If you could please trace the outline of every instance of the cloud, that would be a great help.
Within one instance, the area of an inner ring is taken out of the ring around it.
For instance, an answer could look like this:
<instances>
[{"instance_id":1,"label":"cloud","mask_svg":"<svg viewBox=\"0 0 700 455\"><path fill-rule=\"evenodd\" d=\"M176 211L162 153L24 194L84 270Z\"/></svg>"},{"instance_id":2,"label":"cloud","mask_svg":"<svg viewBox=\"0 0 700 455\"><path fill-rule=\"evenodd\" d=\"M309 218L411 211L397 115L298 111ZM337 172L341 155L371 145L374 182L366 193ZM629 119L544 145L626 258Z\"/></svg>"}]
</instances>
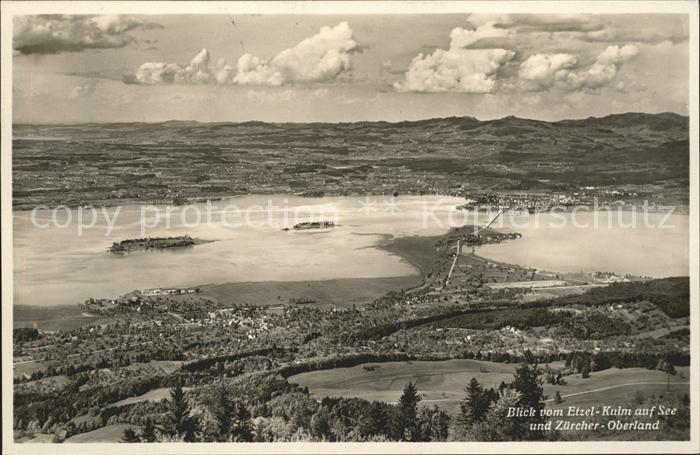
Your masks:
<instances>
[{"instance_id":1,"label":"cloud","mask_svg":"<svg viewBox=\"0 0 700 455\"><path fill-rule=\"evenodd\" d=\"M442 92L487 93L493 91L496 84L496 78L498 71L515 56L515 52L507 49L498 48L484 49L471 49L465 48L482 39L505 36L508 31L495 27L495 22L487 22L470 31L459 27L452 30L449 50L437 49L430 55L421 53L412 60L406 73L404 80L393 84L394 89L400 92Z\"/></svg>"},{"instance_id":2,"label":"cloud","mask_svg":"<svg viewBox=\"0 0 700 455\"><path fill-rule=\"evenodd\" d=\"M596 17L584 14L540 14L536 15L528 14L473 14L468 17L468 22L474 26L479 27L490 23L499 28L520 32L543 32L547 33L560 32L586 32L603 29L604 25Z\"/></svg>"},{"instance_id":3,"label":"cloud","mask_svg":"<svg viewBox=\"0 0 700 455\"><path fill-rule=\"evenodd\" d=\"M578 60L576 56L567 53L551 54L536 54L531 56L520 65L518 77L525 89L536 91L545 90L555 86L565 89L574 90L589 89L593 90L601 88L611 83L616 76L621 65L637 55L639 51L635 45L626 45L621 47L617 45L607 47L588 68L577 68Z\"/></svg>"},{"instance_id":4,"label":"cloud","mask_svg":"<svg viewBox=\"0 0 700 455\"><path fill-rule=\"evenodd\" d=\"M568 85L575 89L597 89L609 84L615 77L621 65L625 62L636 56L639 52L637 47L633 45L626 45L621 47L616 45L612 45L607 47L597 58L595 62L586 70L569 74L566 81Z\"/></svg>"},{"instance_id":5,"label":"cloud","mask_svg":"<svg viewBox=\"0 0 700 455\"><path fill-rule=\"evenodd\" d=\"M571 70L577 63L577 58L573 55L565 53L559 53L557 54L536 54L531 56L520 65L518 76L528 90L542 90L550 88L556 83L567 79Z\"/></svg>"},{"instance_id":6,"label":"cloud","mask_svg":"<svg viewBox=\"0 0 700 455\"><path fill-rule=\"evenodd\" d=\"M593 42L617 42L621 41L647 43L658 43L668 41L675 43L682 42L688 40L689 33L688 28L688 23L686 22L671 26L654 29L651 27L636 27L632 28L627 25L618 27L608 27L598 30L585 33L579 36L581 40ZM650 24L652 26L659 24Z\"/></svg>"},{"instance_id":7,"label":"cloud","mask_svg":"<svg viewBox=\"0 0 700 455\"><path fill-rule=\"evenodd\" d=\"M512 34L508 29L497 26L497 22L494 21L483 24L472 30L458 27L453 29L450 34L451 41L450 44L450 49L456 49L465 48L477 42L482 39L487 39L507 37Z\"/></svg>"},{"instance_id":8,"label":"cloud","mask_svg":"<svg viewBox=\"0 0 700 455\"><path fill-rule=\"evenodd\" d=\"M323 26L317 34L300 42L294 47L284 50L271 59L267 60L246 53L238 59L237 71L234 81L239 84L269 85L274 86L298 82L312 82L333 80L351 69L350 55L360 50L359 45L353 38L353 32L347 22L342 22L333 27Z\"/></svg>"},{"instance_id":9,"label":"cloud","mask_svg":"<svg viewBox=\"0 0 700 455\"><path fill-rule=\"evenodd\" d=\"M583 14L572 14L568 15L560 14L530 15L524 15L520 14L510 16L511 21L510 25L519 32L544 32L548 33L565 32L589 32L602 29L604 26L597 17Z\"/></svg>"},{"instance_id":10,"label":"cloud","mask_svg":"<svg viewBox=\"0 0 700 455\"><path fill-rule=\"evenodd\" d=\"M137 70L134 75L125 76L124 82L146 85L179 84L187 85L200 84L221 84L230 83L233 73L233 69L222 58L213 65L209 51L203 48L185 65L172 63L150 62L143 63Z\"/></svg>"},{"instance_id":11,"label":"cloud","mask_svg":"<svg viewBox=\"0 0 700 455\"><path fill-rule=\"evenodd\" d=\"M233 80L237 83L244 85L259 85L280 86L284 83L284 79L282 73L271 67L269 62L249 54L245 54L238 59L237 66L237 72Z\"/></svg>"},{"instance_id":12,"label":"cloud","mask_svg":"<svg viewBox=\"0 0 700 455\"><path fill-rule=\"evenodd\" d=\"M405 76L405 80L394 84L396 90L402 92L452 92L475 93L488 93L493 90L496 82L495 76L501 66L511 60L514 55L513 51L502 49L463 49L446 51L439 49L430 55L420 54L413 59Z\"/></svg>"},{"instance_id":13,"label":"cloud","mask_svg":"<svg viewBox=\"0 0 700 455\"><path fill-rule=\"evenodd\" d=\"M351 67L350 55L360 49L359 44L352 37L353 33L347 22L342 22L334 27L323 26L317 34L300 42L294 47L284 50L269 60L246 53L239 58L235 68L221 58L214 64L207 49L203 49L187 64L148 62L141 65L134 74L125 76L122 81L129 83L148 85L177 84L217 84L221 85L234 84L246 85L279 86L295 83L331 81L348 72Z\"/></svg>"},{"instance_id":14,"label":"cloud","mask_svg":"<svg viewBox=\"0 0 700 455\"><path fill-rule=\"evenodd\" d=\"M95 91L98 84L98 80L90 80L84 84L76 86L73 88L69 95L69 99L76 99L86 97L92 95Z\"/></svg>"},{"instance_id":15,"label":"cloud","mask_svg":"<svg viewBox=\"0 0 700 455\"><path fill-rule=\"evenodd\" d=\"M120 48L139 40L129 32L151 29L162 28L160 25L127 15L35 15L33 16L19 16L14 19L13 48L21 54L54 54L66 52L78 52L89 49L101 49Z\"/></svg>"},{"instance_id":16,"label":"cloud","mask_svg":"<svg viewBox=\"0 0 700 455\"><path fill-rule=\"evenodd\" d=\"M635 42L656 43L666 41L678 42L687 41L689 34L689 23L687 15L677 14L661 14L632 16L628 15L550 14L539 15L525 14L496 15L479 14L469 15L468 22L476 27L492 22L497 27L520 34L533 33L566 33L570 36L583 41L598 42Z\"/></svg>"},{"instance_id":17,"label":"cloud","mask_svg":"<svg viewBox=\"0 0 700 455\"><path fill-rule=\"evenodd\" d=\"M587 32L579 36L581 40L595 42L624 42L647 43L660 43L666 41L677 43L687 41L689 36L689 19L687 15L679 14L655 14L634 16L634 21L627 16L602 16L601 20L605 25L599 29Z\"/></svg>"}]
</instances>

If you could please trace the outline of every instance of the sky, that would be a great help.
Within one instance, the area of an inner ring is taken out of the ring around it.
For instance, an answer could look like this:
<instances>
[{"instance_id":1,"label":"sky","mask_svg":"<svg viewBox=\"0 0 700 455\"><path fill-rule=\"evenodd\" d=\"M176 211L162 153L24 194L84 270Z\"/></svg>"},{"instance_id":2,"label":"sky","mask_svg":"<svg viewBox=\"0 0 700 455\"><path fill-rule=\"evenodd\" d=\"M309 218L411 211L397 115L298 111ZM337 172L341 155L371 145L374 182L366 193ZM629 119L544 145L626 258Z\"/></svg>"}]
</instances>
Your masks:
<instances>
[{"instance_id":1,"label":"sky","mask_svg":"<svg viewBox=\"0 0 700 455\"><path fill-rule=\"evenodd\" d=\"M688 115L688 15L639 14L611 15L497 15L469 14L355 15L127 15L17 16L13 24L13 122L32 123L163 121L167 120L305 122L395 121L469 115L483 120L511 115L546 120L589 117L628 112L673 112Z\"/></svg>"}]
</instances>

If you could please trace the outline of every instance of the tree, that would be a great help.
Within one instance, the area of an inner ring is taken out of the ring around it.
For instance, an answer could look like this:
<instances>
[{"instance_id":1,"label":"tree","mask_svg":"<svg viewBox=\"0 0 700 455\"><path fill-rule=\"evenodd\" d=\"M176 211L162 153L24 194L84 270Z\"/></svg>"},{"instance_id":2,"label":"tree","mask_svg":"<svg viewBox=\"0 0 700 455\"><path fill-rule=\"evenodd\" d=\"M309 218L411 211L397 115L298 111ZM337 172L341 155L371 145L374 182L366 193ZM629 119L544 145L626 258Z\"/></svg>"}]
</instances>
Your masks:
<instances>
[{"instance_id":1,"label":"tree","mask_svg":"<svg viewBox=\"0 0 700 455\"><path fill-rule=\"evenodd\" d=\"M554 403L556 404L560 404L564 401L563 400L561 396L559 391L557 390L554 397Z\"/></svg>"},{"instance_id":2,"label":"tree","mask_svg":"<svg viewBox=\"0 0 700 455\"><path fill-rule=\"evenodd\" d=\"M157 439L155 431L156 430L155 426L153 422L150 418L147 418L142 428L140 438L142 442L151 443L156 441Z\"/></svg>"},{"instance_id":3,"label":"tree","mask_svg":"<svg viewBox=\"0 0 700 455\"><path fill-rule=\"evenodd\" d=\"M541 435L543 430L531 430L531 425L536 424L543 423L545 419L541 412L544 407L544 397L542 385L543 381L540 377L540 370L528 350L521 365L516 369L511 387L520 394L519 407L527 411L531 410L534 415L515 419L513 420L522 420L526 431L522 434L513 435L518 438L531 439L538 439Z\"/></svg>"},{"instance_id":4,"label":"tree","mask_svg":"<svg viewBox=\"0 0 700 455\"><path fill-rule=\"evenodd\" d=\"M366 409L361 418L359 425L359 431L364 436L372 436L385 433L388 426L389 416L385 409L386 404L372 401Z\"/></svg>"},{"instance_id":5,"label":"tree","mask_svg":"<svg viewBox=\"0 0 700 455\"><path fill-rule=\"evenodd\" d=\"M122 437L122 441L128 443L136 443L140 442L140 440L138 436L134 430L130 427L129 427L124 430Z\"/></svg>"},{"instance_id":6,"label":"tree","mask_svg":"<svg viewBox=\"0 0 700 455\"><path fill-rule=\"evenodd\" d=\"M585 379L590 377L590 367L588 362L584 362L582 367L581 370L581 377Z\"/></svg>"},{"instance_id":7,"label":"tree","mask_svg":"<svg viewBox=\"0 0 700 455\"><path fill-rule=\"evenodd\" d=\"M418 435L417 419L417 410L418 404L421 400L414 383L408 382L405 386L391 421L391 436L395 439L405 441L415 441Z\"/></svg>"},{"instance_id":8,"label":"tree","mask_svg":"<svg viewBox=\"0 0 700 455\"><path fill-rule=\"evenodd\" d=\"M676 374L676 371L672 361L672 356L667 354L666 354L662 360L660 361L660 365L659 369L666 373L667 385L667 392L670 392L670 376Z\"/></svg>"},{"instance_id":9,"label":"tree","mask_svg":"<svg viewBox=\"0 0 700 455\"><path fill-rule=\"evenodd\" d=\"M432 408L422 406L419 411L417 416L418 426L419 441L444 441L447 439L450 420L450 416L436 406Z\"/></svg>"},{"instance_id":10,"label":"tree","mask_svg":"<svg viewBox=\"0 0 700 455\"><path fill-rule=\"evenodd\" d=\"M329 422L329 417L330 419L328 408L321 406L312 416L310 422L310 430L311 434L316 440L320 440L322 441L331 439L332 434Z\"/></svg>"},{"instance_id":11,"label":"tree","mask_svg":"<svg viewBox=\"0 0 700 455\"><path fill-rule=\"evenodd\" d=\"M168 431L170 436L180 438L185 442L194 442L196 439L196 434L198 430L198 423L195 417L190 416L190 408L183 389L179 381L171 388L170 393L171 397L170 402L170 409L167 414L168 422Z\"/></svg>"},{"instance_id":12,"label":"tree","mask_svg":"<svg viewBox=\"0 0 700 455\"><path fill-rule=\"evenodd\" d=\"M228 389L224 384L214 385L213 401L212 405L208 409L213 418L214 424L212 434L214 440L222 442L249 442L253 439L251 418L250 413L246 407L240 402L232 398Z\"/></svg>"},{"instance_id":13,"label":"tree","mask_svg":"<svg viewBox=\"0 0 700 455\"><path fill-rule=\"evenodd\" d=\"M487 395L479 383L476 378L472 378L470 382L464 389L466 396L460 404L460 413L458 417L458 422L466 429L470 428L475 423L483 421L489 409L490 401Z\"/></svg>"},{"instance_id":14,"label":"tree","mask_svg":"<svg viewBox=\"0 0 700 455\"><path fill-rule=\"evenodd\" d=\"M513 407L519 407L523 398L521 393L511 389L506 389L501 392L498 400L493 404L486 417L483 421L475 424L470 431L471 438L477 441L503 441L520 440L527 430L527 424L523 419L513 418L507 418L508 410Z\"/></svg>"}]
</instances>

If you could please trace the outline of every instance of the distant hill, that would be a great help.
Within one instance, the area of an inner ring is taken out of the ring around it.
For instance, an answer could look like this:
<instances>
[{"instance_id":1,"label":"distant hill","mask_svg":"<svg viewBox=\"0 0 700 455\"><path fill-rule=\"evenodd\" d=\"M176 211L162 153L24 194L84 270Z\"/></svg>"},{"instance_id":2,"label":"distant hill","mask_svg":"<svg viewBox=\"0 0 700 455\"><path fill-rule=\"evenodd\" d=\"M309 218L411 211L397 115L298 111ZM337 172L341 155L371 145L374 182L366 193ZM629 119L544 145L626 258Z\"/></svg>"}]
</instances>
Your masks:
<instances>
[{"instance_id":1,"label":"distant hill","mask_svg":"<svg viewBox=\"0 0 700 455\"><path fill-rule=\"evenodd\" d=\"M60 191L51 165L59 163L76 172L76 190L90 195L89 184L77 174L99 169L102 176L111 176L103 191L137 191L140 199L171 191L178 182L185 196L255 192L294 192L304 189L319 189L338 194L372 192L380 188L413 192L445 192L457 187L470 189L488 187L519 189L545 188L572 189L580 186L653 185L687 193L689 157L689 117L668 113L655 114L627 113L603 117L551 122L510 117L481 121L469 116L398 122L318 123L204 123L185 121L153 123L76 124L66 125L13 125L13 167L16 176L15 199L36 195L38 190ZM412 185L409 179L423 176L423 186ZM126 174L151 176L142 181ZM198 185L189 186L189 178L198 179Z\"/></svg>"}]
</instances>

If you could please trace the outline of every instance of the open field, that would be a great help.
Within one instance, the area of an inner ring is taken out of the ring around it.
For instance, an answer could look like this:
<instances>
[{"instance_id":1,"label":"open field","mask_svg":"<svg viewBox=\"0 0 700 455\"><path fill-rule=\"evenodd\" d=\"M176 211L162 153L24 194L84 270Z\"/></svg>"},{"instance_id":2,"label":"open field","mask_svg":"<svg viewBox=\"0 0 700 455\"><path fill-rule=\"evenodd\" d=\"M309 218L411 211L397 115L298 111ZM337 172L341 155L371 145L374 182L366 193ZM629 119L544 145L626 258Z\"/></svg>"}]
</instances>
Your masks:
<instances>
[{"instance_id":1,"label":"open field","mask_svg":"<svg viewBox=\"0 0 700 455\"><path fill-rule=\"evenodd\" d=\"M43 331L53 332L60 331L68 331L91 325L100 325L112 323L119 319L118 317L111 317L87 316L83 315L76 301L76 305L61 305L53 307L45 307L25 305L15 305L13 308L13 328L36 328Z\"/></svg>"},{"instance_id":2,"label":"open field","mask_svg":"<svg viewBox=\"0 0 700 455\"><path fill-rule=\"evenodd\" d=\"M159 388L153 389L141 395L127 398L111 404L106 407L120 406L142 402L147 401L157 402L163 399L169 399L170 395L170 388L168 387ZM189 390L189 387L183 387L184 390Z\"/></svg>"},{"instance_id":3,"label":"open field","mask_svg":"<svg viewBox=\"0 0 700 455\"><path fill-rule=\"evenodd\" d=\"M416 382L418 390L423 396L423 402L437 404L451 411L456 409L457 404L463 397L463 388L474 376L484 385L490 387L497 386L502 381L510 381L516 365L472 360L449 360L436 362L424 361L375 363L366 365L378 365L374 371L365 371L362 364L351 368L342 368L304 373L290 377L288 382L307 387L318 400L324 397L359 397L369 400L396 402L401 395L404 385L410 381Z\"/></svg>"},{"instance_id":4,"label":"open field","mask_svg":"<svg viewBox=\"0 0 700 455\"><path fill-rule=\"evenodd\" d=\"M591 404L598 404L605 403L610 399L617 397L631 399L637 389L643 386L655 386L653 387L644 387L648 390L653 389L658 393L666 390L666 374L660 371L637 368L629 368L623 369L611 368L603 371L592 372L589 378L583 379L580 375L566 376L567 384L555 386L545 385L545 394L553 396L557 389L567 401L577 404L584 402ZM672 387L681 387L687 389L689 371L687 367L677 367L677 375L671 376L670 380ZM567 400L566 395L575 394L581 394L572 396ZM680 377L682 373L684 378Z\"/></svg>"},{"instance_id":5,"label":"open field","mask_svg":"<svg viewBox=\"0 0 700 455\"><path fill-rule=\"evenodd\" d=\"M637 392L641 392L646 397L654 395L662 395L666 393L666 383L662 381L660 382L633 382L629 384L622 384L608 388L604 387L597 389L588 390L581 392L573 392L581 394L571 396L563 395L563 402L557 406L553 401L548 401L546 406L554 408L566 408L570 406L588 407L593 406L599 406L613 404L622 404L631 401ZM670 386L670 394L682 396L689 393L689 387L688 383L672 382Z\"/></svg>"},{"instance_id":6,"label":"open field","mask_svg":"<svg viewBox=\"0 0 700 455\"><path fill-rule=\"evenodd\" d=\"M13 308L13 318L15 322L29 322L37 320L47 320L64 318L69 317L78 317L82 314L80 310L76 305L67 305L46 307L42 306L24 305L15 305Z\"/></svg>"},{"instance_id":7,"label":"open field","mask_svg":"<svg viewBox=\"0 0 700 455\"><path fill-rule=\"evenodd\" d=\"M16 378L21 377L24 375L31 376L33 372L37 372L44 371L47 367L47 363L42 361L36 361L31 360L25 361L18 362L13 365L13 377Z\"/></svg>"},{"instance_id":8,"label":"open field","mask_svg":"<svg viewBox=\"0 0 700 455\"><path fill-rule=\"evenodd\" d=\"M137 371L145 375L167 375L171 374L180 368L184 363L184 361L162 360L153 360L143 363L133 363L123 368L128 370Z\"/></svg>"},{"instance_id":9,"label":"open field","mask_svg":"<svg viewBox=\"0 0 700 455\"><path fill-rule=\"evenodd\" d=\"M473 376L485 387L497 387L501 381L511 382L517 364L510 364L471 360L429 361L374 363L380 367L372 371L363 370L363 365L350 368L341 368L304 373L290 377L289 382L308 387L317 400L326 397L354 397L387 402L397 402L404 386L409 380L415 382L419 391L423 396L423 403L431 405L435 404L452 414L458 411L459 403L464 397L464 388ZM559 406L550 401L547 406L554 407L575 405L588 406L630 401L638 389L646 395L665 393L666 387L666 375L662 372L638 368L612 369L591 373L590 378L582 379L579 374L565 377L567 384L555 386L544 384L544 393L552 398L558 389L565 401ZM688 393L688 369L678 368L678 374L671 377L671 388L674 393ZM550 365L559 368L563 366L561 361ZM682 371L686 379L679 377Z\"/></svg>"},{"instance_id":10,"label":"open field","mask_svg":"<svg viewBox=\"0 0 700 455\"><path fill-rule=\"evenodd\" d=\"M16 328L24 327L35 328L45 331L53 332L58 331L68 331L91 325L97 325L106 324L114 321L114 318L105 318L79 315L74 317L69 317L46 320L39 319L32 321L14 321L13 326Z\"/></svg>"},{"instance_id":11,"label":"open field","mask_svg":"<svg viewBox=\"0 0 700 455\"><path fill-rule=\"evenodd\" d=\"M77 305L63 305L52 307L45 307L26 305L15 305L13 308L13 327L18 328L22 327L35 328L46 331L70 330L82 327L88 325L95 325L112 321L104 318L92 317L87 317L82 315L80 309Z\"/></svg>"},{"instance_id":12,"label":"open field","mask_svg":"<svg viewBox=\"0 0 700 455\"><path fill-rule=\"evenodd\" d=\"M41 443L39 444L51 443L53 440L54 434L49 434L35 433L32 437L26 436L16 437L15 440L16 443Z\"/></svg>"},{"instance_id":13,"label":"open field","mask_svg":"<svg viewBox=\"0 0 700 455\"><path fill-rule=\"evenodd\" d=\"M120 441L123 434L127 428L131 428L138 432L138 428L132 425L126 424L113 424L88 432L74 435L66 439L64 443L87 443L110 442L116 442Z\"/></svg>"},{"instance_id":14,"label":"open field","mask_svg":"<svg viewBox=\"0 0 700 455\"><path fill-rule=\"evenodd\" d=\"M558 280L539 280L537 281L517 281L498 283L487 283L486 286L493 289L500 289L523 288L548 288L563 287L567 285L566 281Z\"/></svg>"},{"instance_id":15,"label":"open field","mask_svg":"<svg viewBox=\"0 0 700 455\"><path fill-rule=\"evenodd\" d=\"M435 265L436 257L436 249L435 244L439 237L421 236L411 236L407 237L402 237L391 239L378 245L379 248L393 254L397 255L417 269L424 275L428 274Z\"/></svg>"},{"instance_id":16,"label":"open field","mask_svg":"<svg viewBox=\"0 0 700 455\"><path fill-rule=\"evenodd\" d=\"M519 299L523 302L537 301L538 300L555 298L568 295L580 295L592 288L603 286L596 284L591 284L589 285L571 285L558 287L540 288L533 288L527 293L522 295Z\"/></svg>"},{"instance_id":17,"label":"open field","mask_svg":"<svg viewBox=\"0 0 700 455\"><path fill-rule=\"evenodd\" d=\"M199 296L208 297L223 302L229 301L252 306L271 306L286 305L290 303L290 299L300 299L309 300L315 306L347 306L365 304L383 295L389 291L410 288L420 283L420 277L416 275L399 277L339 279L312 281L268 282L247 282L200 286L201 292Z\"/></svg>"},{"instance_id":18,"label":"open field","mask_svg":"<svg viewBox=\"0 0 700 455\"><path fill-rule=\"evenodd\" d=\"M57 375L43 378L28 382L15 385L15 390L20 391L32 388L40 390L49 390L54 392L59 391L69 383L69 378L65 375ZM19 375L15 375L17 378Z\"/></svg>"}]
</instances>

